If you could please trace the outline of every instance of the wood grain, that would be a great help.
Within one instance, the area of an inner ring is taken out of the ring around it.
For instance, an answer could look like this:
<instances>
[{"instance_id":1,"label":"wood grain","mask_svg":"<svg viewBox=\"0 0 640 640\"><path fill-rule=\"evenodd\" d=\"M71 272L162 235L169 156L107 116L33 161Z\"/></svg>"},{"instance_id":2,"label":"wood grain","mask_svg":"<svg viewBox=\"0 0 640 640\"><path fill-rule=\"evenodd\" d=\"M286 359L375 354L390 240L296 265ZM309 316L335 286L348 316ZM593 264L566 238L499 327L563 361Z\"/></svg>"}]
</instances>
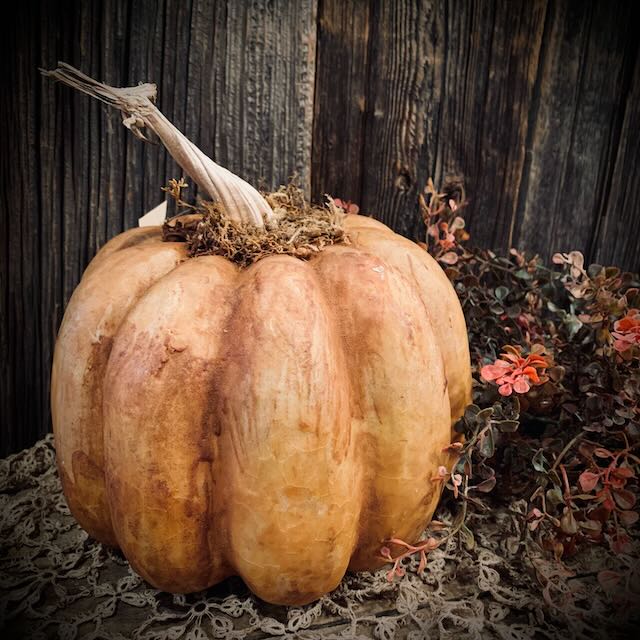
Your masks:
<instances>
[{"instance_id":1,"label":"wood grain","mask_svg":"<svg viewBox=\"0 0 640 640\"><path fill-rule=\"evenodd\" d=\"M362 174L369 65L369 53L371 10L368 2L341 2L331 1L321 3L318 18L318 41L313 140L311 197L318 203L322 202L325 193L358 203L362 202Z\"/></svg>"},{"instance_id":2,"label":"wood grain","mask_svg":"<svg viewBox=\"0 0 640 640\"><path fill-rule=\"evenodd\" d=\"M33 223L38 219L41 203L39 184L41 158L38 147L38 120L40 99L36 74L31 71L37 63L40 45L38 38L29 39L30 23L25 14L18 12L2 40L0 52L3 68L0 96L0 138L3 148L0 154L0 201L3 232L0 239L2 272L0 278L0 371L2 375L2 387L0 393L0 426L1 450L5 452L19 449L34 441L36 435L46 432L48 422L43 414L44 388L50 362L45 364L46 355L42 349L42 326L47 324L47 316L40 312L40 293L49 282L41 280L40 254L49 250L38 226ZM17 60L10 53L19 47L22 52Z\"/></svg>"},{"instance_id":3,"label":"wood grain","mask_svg":"<svg viewBox=\"0 0 640 640\"><path fill-rule=\"evenodd\" d=\"M527 145L527 163L520 198L520 216L515 230L514 245L539 253L547 258L555 251L580 250L587 254L592 253L591 242L607 198L624 110L624 92L630 70L629 45L633 38L631 31L631 4L619 3L615 11L603 3L575 1L550 3L543 58L538 74L536 103L531 114L532 130Z\"/></svg>"},{"instance_id":4,"label":"wood grain","mask_svg":"<svg viewBox=\"0 0 640 640\"><path fill-rule=\"evenodd\" d=\"M373 3L365 10L360 3L348 3L359 8L358 17L365 27L356 30L347 22L352 13L340 1L332 0L321 5L318 60L344 61L337 69L335 64L318 72L314 145L314 196L322 192L358 199L358 176L362 176L359 191L361 208L410 238L423 231L417 209L417 194L431 175L440 183L446 175L463 175L472 202L466 214L475 240L483 246L506 247L511 236L523 163L529 110L544 27L545 1L493 2L468 3L440 1ZM352 144L363 139L360 156ZM341 55L347 41L348 56ZM366 86L360 89L366 72Z\"/></svg>"},{"instance_id":5,"label":"wood grain","mask_svg":"<svg viewBox=\"0 0 640 640\"><path fill-rule=\"evenodd\" d=\"M159 106L166 115L207 153L254 184L274 187L294 175L316 201L326 193L350 200L411 239L424 234L415 199L429 175L440 184L446 175L463 175L471 202L465 216L475 244L504 251L511 245L549 257L556 250L579 249L591 260L640 270L640 103L639 12L633 0L606 3L593 0L301 0L109 0L101 3L72 0L39 0L12 8L11 25L2 38L0 112L0 213L5 233L0 240L0 376L0 455L32 443L49 429L48 384L53 346L64 308L85 267L98 248L162 199L160 185L181 173L159 145L142 145L123 128L118 113L40 78L37 69L64 60L108 82L124 85L150 80L159 84Z\"/></svg>"},{"instance_id":6,"label":"wood grain","mask_svg":"<svg viewBox=\"0 0 640 640\"><path fill-rule=\"evenodd\" d=\"M625 104L624 115L611 183L609 196L601 213L600 226L592 241L593 260L601 264L617 264L636 272L640 272L640 249L639 245L640 231L640 57L636 46L635 67Z\"/></svg>"},{"instance_id":7,"label":"wood grain","mask_svg":"<svg viewBox=\"0 0 640 640\"><path fill-rule=\"evenodd\" d=\"M433 32L437 3L424 2L372 3L370 54L363 151L361 208L364 212L373 214L400 233L411 235L417 219L417 193L426 180L427 123L429 118L433 65L428 56L428 34Z\"/></svg>"},{"instance_id":8,"label":"wood grain","mask_svg":"<svg viewBox=\"0 0 640 640\"><path fill-rule=\"evenodd\" d=\"M181 173L160 146L140 143L122 125L119 113L40 77L38 67L51 68L61 59L106 82L121 86L152 80L158 84L160 110L208 154L252 183L274 188L296 174L299 183L309 191L316 39L316 0L298 2L199 0L118 0L102 3L75 2L37 2L16 7L12 26L3 42L6 89L0 97L2 120L1 207L6 230L2 242L0 370L6 382L0 391L1 455L25 447L49 429L49 376L55 336L68 300L89 260L110 237L137 224L138 217L164 199L160 187Z\"/></svg>"},{"instance_id":9,"label":"wood grain","mask_svg":"<svg viewBox=\"0 0 640 640\"><path fill-rule=\"evenodd\" d=\"M463 176L470 204L465 216L474 242L479 246L505 250L512 244L512 235L523 165L529 114L544 29L546 2L521 0L514 2L500 1L469 4L466 12L460 2L446 3L444 31L439 57L443 60L441 100L439 104L434 175L438 185L449 175Z\"/></svg>"}]
</instances>

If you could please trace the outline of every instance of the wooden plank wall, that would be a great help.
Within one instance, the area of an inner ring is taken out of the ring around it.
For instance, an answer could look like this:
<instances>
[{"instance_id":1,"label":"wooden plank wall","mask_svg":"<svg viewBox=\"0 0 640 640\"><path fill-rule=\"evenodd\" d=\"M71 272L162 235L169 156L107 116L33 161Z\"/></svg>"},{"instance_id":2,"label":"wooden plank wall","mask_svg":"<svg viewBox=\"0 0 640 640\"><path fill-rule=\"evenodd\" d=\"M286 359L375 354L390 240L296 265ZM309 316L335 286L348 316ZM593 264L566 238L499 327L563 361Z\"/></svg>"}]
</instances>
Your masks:
<instances>
[{"instance_id":1,"label":"wooden plank wall","mask_svg":"<svg viewBox=\"0 0 640 640\"><path fill-rule=\"evenodd\" d=\"M515 246L549 256L557 250L580 249L590 258L636 270L640 267L638 232L640 201L635 178L640 141L640 120L638 114L638 10L635 2L591 2L587 0L539 0L363 2L322 1L319 19L312 183L315 198L326 191L354 201L410 238L422 232L415 197L429 175L439 183L445 175L463 175L471 203L466 215L475 244L502 250Z\"/></svg>"},{"instance_id":2,"label":"wooden plank wall","mask_svg":"<svg viewBox=\"0 0 640 640\"><path fill-rule=\"evenodd\" d=\"M640 270L640 65L637 3L572 0L119 0L96 2L42 0L18 3L0 44L3 89L0 95L0 213L2 222L0 288L0 456L29 445L49 429L48 380L55 335L65 306L88 261L108 238L135 224L138 216L161 200L160 186L180 172L160 147L140 144L121 126L119 115L38 75L37 67L51 68L60 58L110 83L124 85L149 80L159 83L159 106L170 119L217 161L254 183L273 188L294 175L317 201L327 192L350 200L412 239L424 233L415 198L429 176L463 175L471 203L466 215L474 243L502 251L513 245L549 256L556 250L582 249L589 259Z\"/></svg>"},{"instance_id":3,"label":"wooden plank wall","mask_svg":"<svg viewBox=\"0 0 640 640\"><path fill-rule=\"evenodd\" d=\"M27 446L49 430L48 382L55 336L65 306L88 261L111 236L137 224L138 217L164 199L160 187L181 173L161 147L141 144L122 126L119 114L98 103L40 77L38 67L51 68L61 59L119 87L151 79L159 84L159 108L206 153L251 182L276 187L295 173L302 184L309 186L317 21L315 0L282 3L264 0L250 2L195 0L125 0L113 2L64 2L44 0L21 5L15 10L16 29L7 29L2 60L8 67L8 82L0 96L2 225L2 325L0 337L0 364L3 383L0 389L0 454Z\"/></svg>"}]
</instances>

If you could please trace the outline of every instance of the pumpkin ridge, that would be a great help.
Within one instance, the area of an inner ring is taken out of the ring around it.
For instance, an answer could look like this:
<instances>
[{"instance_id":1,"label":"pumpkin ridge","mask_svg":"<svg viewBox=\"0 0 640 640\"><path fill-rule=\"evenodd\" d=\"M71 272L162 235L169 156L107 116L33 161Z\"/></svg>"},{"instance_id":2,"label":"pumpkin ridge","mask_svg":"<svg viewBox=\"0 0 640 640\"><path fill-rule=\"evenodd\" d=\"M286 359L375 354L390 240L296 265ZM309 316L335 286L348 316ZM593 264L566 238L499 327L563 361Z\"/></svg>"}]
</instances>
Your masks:
<instances>
[{"instance_id":1,"label":"pumpkin ridge","mask_svg":"<svg viewBox=\"0 0 640 640\"><path fill-rule=\"evenodd\" d=\"M415 284L414 288L423 302L425 312L433 327L443 355L451 407L452 424L461 416L465 408L471 401L471 374L468 341L455 338L466 334L466 323L455 291L448 278L436 261L416 244L395 233L389 234L380 233L378 228L356 228L356 233L352 228L353 221L347 216L346 227L354 245L383 257L391 264L400 269Z\"/></svg>"},{"instance_id":2,"label":"pumpkin ridge","mask_svg":"<svg viewBox=\"0 0 640 640\"><path fill-rule=\"evenodd\" d=\"M140 246L159 241L162 239L162 228L159 226L152 226L148 227L136 227L125 231L117 235L107 242L95 255L83 273L82 278L84 278L95 271L106 259L114 253L136 246Z\"/></svg>"},{"instance_id":3,"label":"pumpkin ridge","mask_svg":"<svg viewBox=\"0 0 640 640\"><path fill-rule=\"evenodd\" d=\"M225 520L225 492L217 490L224 482L218 436L210 418L217 391L216 373L224 337L223 328L230 312L237 271L231 264L219 257L203 257L184 262L155 283L130 311L117 334L105 377L104 393L106 474L109 505L119 545L139 572L156 587L173 591L193 591L203 589L232 573L227 560L228 536ZM179 393L171 393L177 383L181 385ZM152 453L159 450L164 451L158 459Z\"/></svg>"},{"instance_id":4,"label":"pumpkin ridge","mask_svg":"<svg viewBox=\"0 0 640 640\"><path fill-rule=\"evenodd\" d=\"M107 544L115 544L108 508L104 494L104 463L102 433L102 379L110 354L112 341L127 311L154 282L181 261L185 256L184 248L177 244L153 247L138 245L107 256L101 266L83 278L71 298L58 334L52 367L51 394L52 421L56 440L57 460L70 508L77 519L93 536ZM104 274L108 274L110 284L108 288L103 287ZM76 470L82 475L80 481L76 476ZM75 453L82 453L84 457L74 457ZM153 254L153 260L144 260Z\"/></svg>"},{"instance_id":5,"label":"pumpkin ridge","mask_svg":"<svg viewBox=\"0 0 640 640\"><path fill-rule=\"evenodd\" d=\"M384 563L378 553L386 539L395 536L406 538L418 535L435 508L441 490L428 480L445 458L439 453L426 460L421 447L438 452L449 443L450 413L448 398L445 392L441 351L429 322L425 320L421 301L402 271L388 264L384 259L357 246L328 248L312 262L324 285L338 319L346 351L348 368L357 403L352 412L358 428L355 447L360 456L359 464L363 472L363 492L358 543L350 563L351 570L371 570Z\"/></svg>"},{"instance_id":6,"label":"pumpkin ridge","mask_svg":"<svg viewBox=\"0 0 640 640\"><path fill-rule=\"evenodd\" d=\"M334 460L333 443L336 432L350 428L342 358L333 323L332 311L324 300L311 266L289 256L268 256L242 272L243 287L236 291L237 304L233 312L220 373L221 382L219 416L223 423L221 445L227 451L225 477L232 500L229 504L230 563L253 591L268 601L283 604L304 604L335 586L345 573L353 547L359 502L353 479L357 469L350 446L341 462ZM286 394L274 392L284 386Z\"/></svg>"}]
</instances>

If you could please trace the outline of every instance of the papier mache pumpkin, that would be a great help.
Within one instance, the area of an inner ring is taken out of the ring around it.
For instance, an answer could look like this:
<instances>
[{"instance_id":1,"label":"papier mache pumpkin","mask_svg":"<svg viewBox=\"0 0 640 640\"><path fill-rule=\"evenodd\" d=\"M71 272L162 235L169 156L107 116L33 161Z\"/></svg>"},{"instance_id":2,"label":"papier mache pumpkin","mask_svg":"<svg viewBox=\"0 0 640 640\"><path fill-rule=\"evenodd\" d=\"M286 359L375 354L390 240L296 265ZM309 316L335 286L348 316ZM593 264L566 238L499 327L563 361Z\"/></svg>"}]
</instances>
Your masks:
<instances>
[{"instance_id":1,"label":"papier mache pumpkin","mask_svg":"<svg viewBox=\"0 0 640 640\"><path fill-rule=\"evenodd\" d=\"M95 539L120 548L136 571L155 587L176 593L202 590L232 575L239 575L260 598L276 604L305 604L335 588L347 570L372 570L385 564L379 549L392 537L416 541L432 516L442 487L432 479L447 461L452 425L470 400L471 375L465 321L455 293L444 272L424 250L371 218L342 214L330 204L342 235L308 250L285 256L282 247L244 267L221 255L193 255L188 242L175 241L160 227L133 228L110 240L91 261L67 307L56 344L51 383L51 401L58 465L68 506L82 527ZM140 136L143 125L153 130L187 174L210 196L238 233L277 235L281 220L273 202L241 179L214 163L170 124L154 105L155 85L116 89L95 81L66 64L46 74L122 110L125 124ZM189 219L196 235L206 217L193 213Z\"/></svg>"}]
</instances>

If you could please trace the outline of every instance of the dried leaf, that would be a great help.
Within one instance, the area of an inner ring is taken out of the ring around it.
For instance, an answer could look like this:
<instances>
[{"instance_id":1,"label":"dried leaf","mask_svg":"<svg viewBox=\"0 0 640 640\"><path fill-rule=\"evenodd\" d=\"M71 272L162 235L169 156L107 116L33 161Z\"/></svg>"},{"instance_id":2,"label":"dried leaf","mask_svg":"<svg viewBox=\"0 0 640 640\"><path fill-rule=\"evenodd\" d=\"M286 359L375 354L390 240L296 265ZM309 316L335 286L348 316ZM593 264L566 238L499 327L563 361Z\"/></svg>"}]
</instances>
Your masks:
<instances>
[{"instance_id":1,"label":"dried leaf","mask_svg":"<svg viewBox=\"0 0 640 640\"><path fill-rule=\"evenodd\" d=\"M578 526L575 519L573 512L570 508L565 508L563 515L560 520L561 529L565 534L570 535L575 535L578 530Z\"/></svg>"},{"instance_id":2,"label":"dried leaf","mask_svg":"<svg viewBox=\"0 0 640 640\"><path fill-rule=\"evenodd\" d=\"M496 484L496 480L495 475L491 477L486 479L481 482L473 487L475 490L486 493L492 491Z\"/></svg>"},{"instance_id":3,"label":"dried leaf","mask_svg":"<svg viewBox=\"0 0 640 640\"><path fill-rule=\"evenodd\" d=\"M636 511L625 510L618 513L620 520L625 527L629 527L636 523L640 516Z\"/></svg>"},{"instance_id":4,"label":"dried leaf","mask_svg":"<svg viewBox=\"0 0 640 640\"><path fill-rule=\"evenodd\" d=\"M453 251L449 251L444 254L437 259L447 265L452 265L457 263L459 258L457 254Z\"/></svg>"},{"instance_id":5,"label":"dried leaf","mask_svg":"<svg viewBox=\"0 0 640 640\"><path fill-rule=\"evenodd\" d=\"M634 494L630 491L625 489L614 489L613 494L615 501L621 509L626 510L632 509L636 502L636 498Z\"/></svg>"},{"instance_id":6,"label":"dried leaf","mask_svg":"<svg viewBox=\"0 0 640 640\"><path fill-rule=\"evenodd\" d=\"M594 489L598 482L600 477L599 474L593 473L594 472L584 471L580 476L578 481L582 490L588 493Z\"/></svg>"}]
</instances>

